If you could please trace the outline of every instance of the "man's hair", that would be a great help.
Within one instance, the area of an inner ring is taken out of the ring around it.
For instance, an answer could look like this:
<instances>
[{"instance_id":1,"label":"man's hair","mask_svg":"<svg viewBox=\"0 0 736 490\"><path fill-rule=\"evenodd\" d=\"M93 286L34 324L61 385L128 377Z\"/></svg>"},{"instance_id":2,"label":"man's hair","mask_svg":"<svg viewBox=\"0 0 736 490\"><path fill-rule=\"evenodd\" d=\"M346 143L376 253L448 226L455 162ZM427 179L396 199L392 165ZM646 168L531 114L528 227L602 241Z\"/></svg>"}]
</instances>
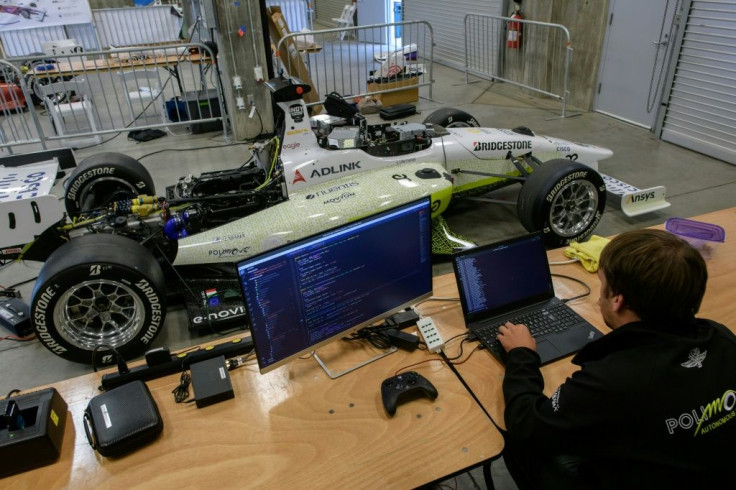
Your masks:
<instances>
[{"instance_id":1,"label":"man's hair","mask_svg":"<svg viewBox=\"0 0 736 490\"><path fill-rule=\"evenodd\" d=\"M626 232L617 236L602 250L600 264L609 289L602 294L622 294L627 307L637 314L643 321L659 318L680 321L692 319L699 309L705 291L708 274L706 264L699 252L683 240L665 231L645 229Z\"/></svg>"}]
</instances>

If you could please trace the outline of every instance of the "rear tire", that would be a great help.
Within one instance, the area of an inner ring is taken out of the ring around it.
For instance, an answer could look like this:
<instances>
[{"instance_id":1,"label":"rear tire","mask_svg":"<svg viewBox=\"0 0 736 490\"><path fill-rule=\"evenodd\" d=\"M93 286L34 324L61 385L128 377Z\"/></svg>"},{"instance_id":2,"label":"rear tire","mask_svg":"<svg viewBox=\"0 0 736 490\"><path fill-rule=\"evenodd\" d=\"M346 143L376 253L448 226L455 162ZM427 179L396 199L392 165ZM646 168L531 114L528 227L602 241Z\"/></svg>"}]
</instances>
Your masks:
<instances>
[{"instance_id":1,"label":"rear tire","mask_svg":"<svg viewBox=\"0 0 736 490\"><path fill-rule=\"evenodd\" d=\"M91 156L82 161L70 176L66 186L64 201L68 215L74 216L86 211L106 206L115 201L134 198L140 195L156 195L152 177L145 167L137 160L121 153L108 152Z\"/></svg>"},{"instance_id":2,"label":"rear tire","mask_svg":"<svg viewBox=\"0 0 736 490\"><path fill-rule=\"evenodd\" d=\"M468 113L454 108L445 108L435 111L422 121L426 124L435 124L446 128L459 127L480 127L480 125L474 117Z\"/></svg>"},{"instance_id":3,"label":"rear tire","mask_svg":"<svg viewBox=\"0 0 736 490\"><path fill-rule=\"evenodd\" d=\"M567 245L572 241L584 241L590 236L602 217L606 201L606 189L602 177L593 169L583 164L563 159L547 161L531 173L521 189L517 204L517 212L522 225L529 231L541 231L547 246L556 247Z\"/></svg>"},{"instance_id":4,"label":"rear tire","mask_svg":"<svg viewBox=\"0 0 736 490\"><path fill-rule=\"evenodd\" d=\"M118 235L94 234L75 239L56 250L45 263L36 281L31 300L31 319L36 335L44 346L57 355L70 361L91 363L94 350L98 345L108 345L114 348L126 359L142 354L150 345L163 326L166 310L165 280L160 267L150 252L137 242ZM98 366L115 362L109 350L102 348L97 351L95 361Z\"/></svg>"}]
</instances>

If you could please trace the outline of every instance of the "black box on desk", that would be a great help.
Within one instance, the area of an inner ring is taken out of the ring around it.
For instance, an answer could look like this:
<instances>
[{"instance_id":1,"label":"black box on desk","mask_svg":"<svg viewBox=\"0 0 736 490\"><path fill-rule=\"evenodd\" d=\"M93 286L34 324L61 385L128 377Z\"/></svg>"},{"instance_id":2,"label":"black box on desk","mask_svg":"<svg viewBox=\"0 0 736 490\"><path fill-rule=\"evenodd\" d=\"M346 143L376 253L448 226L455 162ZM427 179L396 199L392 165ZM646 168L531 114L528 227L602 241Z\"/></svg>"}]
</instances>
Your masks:
<instances>
[{"instance_id":1,"label":"black box on desk","mask_svg":"<svg viewBox=\"0 0 736 490\"><path fill-rule=\"evenodd\" d=\"M183 95L182 99L186 102L188 114L190 120L204 119L214 117L221 117L220 106L216 89L210 89L208 90L187 92ZM212 121L208 122L193 122L190 127L193 134L217 131L222 131L222 121Z\"/></svg>"},{"instance_id":2,"label":"black box on desk","mask_svg":"<svg viewBox=\"0 0 736 490\"><path fill-rule=\"evenodd\" d=\"M0 478L52 463L58 459L60 454L67 414L67 404L54 388L48 388L43 390L15 396L0 401L0 413L7 415L0 420ZM8 412L12 412L13 416L8 420ZM11 409L10 404L16 406Z\"/></svg>"}]
</instances>

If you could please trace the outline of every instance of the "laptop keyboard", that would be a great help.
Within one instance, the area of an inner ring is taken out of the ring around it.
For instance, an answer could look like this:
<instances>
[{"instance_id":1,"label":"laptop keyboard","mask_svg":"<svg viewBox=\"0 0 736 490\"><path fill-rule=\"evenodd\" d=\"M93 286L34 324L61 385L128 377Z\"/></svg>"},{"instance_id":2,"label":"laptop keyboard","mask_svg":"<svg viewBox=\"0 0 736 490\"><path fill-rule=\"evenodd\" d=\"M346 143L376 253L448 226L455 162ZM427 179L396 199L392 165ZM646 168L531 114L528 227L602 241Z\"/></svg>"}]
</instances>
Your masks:
<instances>
[{"instance_id":1,"label":"laptop keyboard","mask_svg":"<svg viewBox=\"0 0 736 490\"><path fill-rule=\"evenodd\" d=\"M529 329L532 336L537 337L553 333L561 332L580 322L584 322L581 317L563 303L539 310L532 313L509 319L508 321L515 324L525 324ZM499 355L504 355L504 349L496 337L498 333L498 328L507 322L491 323L487 325L479 325L474 328L476 334L488 349Z\"/></svg>"}]
</instances>

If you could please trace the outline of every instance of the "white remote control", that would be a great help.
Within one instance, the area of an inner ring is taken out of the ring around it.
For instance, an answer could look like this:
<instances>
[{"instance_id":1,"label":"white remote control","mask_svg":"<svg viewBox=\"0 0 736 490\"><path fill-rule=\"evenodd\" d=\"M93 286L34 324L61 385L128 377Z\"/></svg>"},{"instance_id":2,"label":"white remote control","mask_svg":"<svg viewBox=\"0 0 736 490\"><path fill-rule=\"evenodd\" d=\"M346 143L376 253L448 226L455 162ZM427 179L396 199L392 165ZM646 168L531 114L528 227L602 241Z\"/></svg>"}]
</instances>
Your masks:
<instances>
[{"instance_id":1,"label":"white remote control","mask_svg":"<svg viewBox=\"0 0 736 490\"><path fill-rule=\"evenodd\" d=\"M444 346L444 341L431 317L423 317L417 322L417 326L420 331L429 351L433 353L441 351Z\"/></svg>"}]
</instances>

